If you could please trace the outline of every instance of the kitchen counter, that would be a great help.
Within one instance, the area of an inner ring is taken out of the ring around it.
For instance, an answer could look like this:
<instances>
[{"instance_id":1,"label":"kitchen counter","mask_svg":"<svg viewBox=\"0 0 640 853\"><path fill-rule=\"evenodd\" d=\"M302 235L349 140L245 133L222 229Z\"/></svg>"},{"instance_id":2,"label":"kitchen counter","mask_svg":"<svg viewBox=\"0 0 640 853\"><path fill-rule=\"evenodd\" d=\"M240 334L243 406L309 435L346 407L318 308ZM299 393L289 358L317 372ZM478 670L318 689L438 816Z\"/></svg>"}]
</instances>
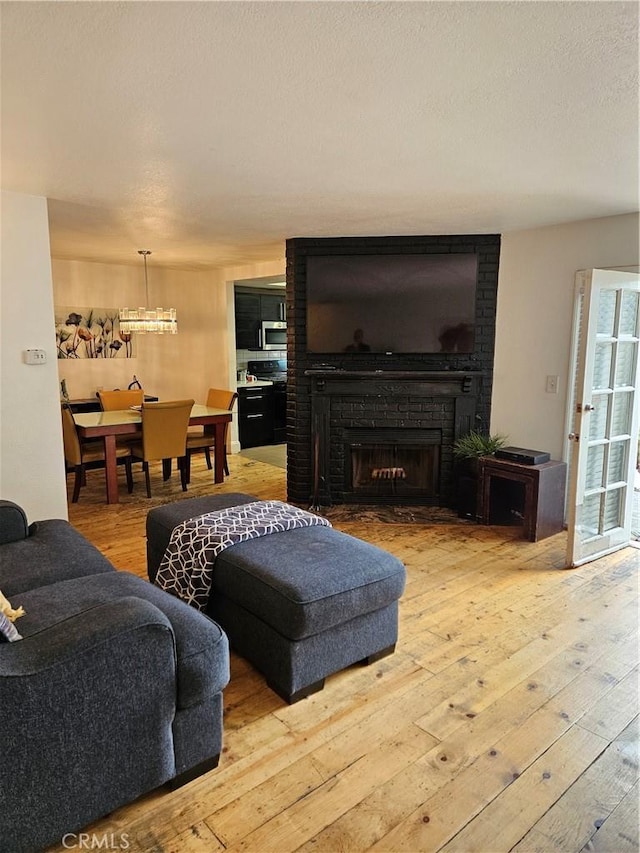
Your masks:
<instances>
[{"instance_id":1,"label":"kitchen counter","mask_svg":"<svg viewBox=\"0 0 640 853\"><path fill-rule=\"evenodd\" d=\"M259 380L255 380L251 382L237 382L237 389L253 388L257 387L272 386L273 382L271 381Z\"/></svg>"}]
</instances>

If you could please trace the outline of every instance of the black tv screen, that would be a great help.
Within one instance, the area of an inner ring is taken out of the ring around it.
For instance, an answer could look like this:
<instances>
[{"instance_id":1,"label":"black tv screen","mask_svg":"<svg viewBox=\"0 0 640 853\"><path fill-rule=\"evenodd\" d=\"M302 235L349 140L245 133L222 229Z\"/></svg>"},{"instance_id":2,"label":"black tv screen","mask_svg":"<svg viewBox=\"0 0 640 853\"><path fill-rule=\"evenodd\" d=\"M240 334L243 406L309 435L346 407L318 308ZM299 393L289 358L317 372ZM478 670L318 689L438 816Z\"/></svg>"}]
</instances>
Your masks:
<instances>
[{"instance_id":1,"label":"black tv screen","mask_svg":"<svg viewBox=\"0 0 640 853\"><path fill-rule=\"evenodd\" d=\"M445 254L403 254L311 255L307 257L306 275L307 293L307 351L315 353L373 352L378 353L471 353L474 348L478 256L474 253L449 253Z\"/></svg>"}]
</instances>

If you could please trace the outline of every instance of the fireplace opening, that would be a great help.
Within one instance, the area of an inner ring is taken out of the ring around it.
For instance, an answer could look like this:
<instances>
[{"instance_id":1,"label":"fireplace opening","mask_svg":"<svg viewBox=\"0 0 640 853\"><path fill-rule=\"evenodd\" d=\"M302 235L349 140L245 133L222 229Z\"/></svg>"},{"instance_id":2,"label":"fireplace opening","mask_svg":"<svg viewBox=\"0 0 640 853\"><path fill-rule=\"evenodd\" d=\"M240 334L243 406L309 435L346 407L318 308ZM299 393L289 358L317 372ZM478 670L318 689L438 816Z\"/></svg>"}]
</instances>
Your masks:
<instances>
[{"instance_id":1,"label":"fireplace opening","mask_svg":"<svg viewBox=\"0 0 640 853\"><path fill-rule=\"evenodd\" d=\"M345 467L345 499L349 501L389 503L397 502L437 504L439 495L440 453L442 434L440 429L418 430L407 429L399 430L378 428L372 429L345 430L345 458L348 463Z\"/></svg>"}]
</instances>

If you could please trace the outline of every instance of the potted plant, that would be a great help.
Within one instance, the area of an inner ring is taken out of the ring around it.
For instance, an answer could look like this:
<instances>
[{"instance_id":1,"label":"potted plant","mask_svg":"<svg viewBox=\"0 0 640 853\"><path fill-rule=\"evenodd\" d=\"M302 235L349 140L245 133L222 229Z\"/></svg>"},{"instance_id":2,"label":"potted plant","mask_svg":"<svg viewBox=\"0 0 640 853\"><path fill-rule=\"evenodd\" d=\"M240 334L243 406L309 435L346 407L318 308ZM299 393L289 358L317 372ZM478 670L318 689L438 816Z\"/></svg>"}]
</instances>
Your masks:
<instances>
[{"instance_id":1,"label":"potted plant","mask_svg":"<svg viewBox=\"0 0 640 853\"><path fill-rule=\"evenodd\" d=\"M478 461L480 457L492 455L507 443L507 436L498 433L490 435L474 430L457 439L453 446L453 454L458 463L456 473L456 503L459 517L476 519L477 505L476 497L477 493Z\"/></svg>"}]
</instances>

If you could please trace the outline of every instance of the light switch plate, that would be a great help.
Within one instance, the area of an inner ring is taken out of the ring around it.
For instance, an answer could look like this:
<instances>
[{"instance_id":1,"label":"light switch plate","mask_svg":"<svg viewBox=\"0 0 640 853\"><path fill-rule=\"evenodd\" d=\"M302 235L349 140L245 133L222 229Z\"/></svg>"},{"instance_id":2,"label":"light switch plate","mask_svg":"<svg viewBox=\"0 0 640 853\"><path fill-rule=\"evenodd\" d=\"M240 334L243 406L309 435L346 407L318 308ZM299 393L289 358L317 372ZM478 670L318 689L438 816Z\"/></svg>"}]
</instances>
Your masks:
<instances>
[{"instance_id":1,"label":"light switch plate","mask_svg":"<svg viewBox=\"0 0 640 853\"><path fill-rule=\"evenodd\" d=\"M556 375L548 375L546 378L546 393L553 394L558 394L558 381L559 377Z\"/></svg>"},{"instance_id":2,"label":"light switch plate","mask_svg":"<svg viewBox=\"0 0 640 853\"><path fill-rule=\"evenodd\" d=\"M28 349L23 352L24 362L27 364L34 365L47 363L46 350L40 349Z\"/></svg>"}]
</instances>

